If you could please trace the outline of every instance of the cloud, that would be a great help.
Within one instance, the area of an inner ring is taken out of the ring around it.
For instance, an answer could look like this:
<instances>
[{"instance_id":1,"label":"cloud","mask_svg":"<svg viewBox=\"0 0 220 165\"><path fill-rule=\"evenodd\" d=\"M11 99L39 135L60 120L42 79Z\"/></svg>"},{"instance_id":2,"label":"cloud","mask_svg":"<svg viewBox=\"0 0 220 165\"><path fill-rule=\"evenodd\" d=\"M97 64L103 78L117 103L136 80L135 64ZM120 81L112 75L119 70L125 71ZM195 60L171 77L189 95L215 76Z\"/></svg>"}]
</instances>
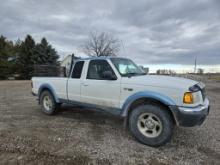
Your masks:
<instances>
[{"instance_id":1,"label":"cloud","mask_svg":"<svg viewBox=\"0 0 220 165\"><path fill-rule=\"evenodd\" d=\"M178 0L180 1L172 0L168 1L160 0L139 0L135 1L121 0L120 1L114 0L110 1L96 0L91 1L87 0L82 1L78 0L65 0L61 1L55 0L37 0L39 1L32 0L28 1L24 0L11 0L5 1L1 0L0 13L0 33L10 39L15 40L19 38L23 39L26 34L31 34L38 42L42 37L46 37L49 41L57 50L61 57L73 52L79 55L83 55L81 50L81 46L87 38L90 31L105 31L111 33L122 41L122 47L120 52L120 56L125 56L133 59L140 64L168 64L172 63L179 64L193 64L194 58L197 58L200 63L209 65L216 64L220 64L220 2L217 0Z\"/></svg>"}]
</instances>

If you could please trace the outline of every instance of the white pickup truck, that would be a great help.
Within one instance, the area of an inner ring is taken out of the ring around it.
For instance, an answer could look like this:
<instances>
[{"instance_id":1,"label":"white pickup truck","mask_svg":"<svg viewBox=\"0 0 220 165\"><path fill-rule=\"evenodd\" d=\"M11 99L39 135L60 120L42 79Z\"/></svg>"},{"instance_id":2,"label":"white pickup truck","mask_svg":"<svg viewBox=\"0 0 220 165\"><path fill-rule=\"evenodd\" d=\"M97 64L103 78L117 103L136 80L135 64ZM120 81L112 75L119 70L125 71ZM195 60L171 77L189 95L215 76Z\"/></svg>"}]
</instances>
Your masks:
<instances>
[{"instance_id":1,"label":"white pickup truck","mask_svg":"<svg viewBox=\"0 0 220 165\"><path fill-rule=\"evenodd\" d=\"M189 127L202 124L209 112L209 101L205 94L205 84L187 79L167 76L147 75L131 60L125 58L107 57L100 57L98 58L92 58L80 59L74 62L69 78L55 77L32 77L32 93L39 98L39 102L44 113L51 115L57 111L62 103L84 106L93 109L105 110L114 114L119 115L123 118L125 126L128 126L131 132L138 141L147 145L154 146L159 146L164 144L171 139L173 128L176 125Z\"/></svg>"}]
</instances>

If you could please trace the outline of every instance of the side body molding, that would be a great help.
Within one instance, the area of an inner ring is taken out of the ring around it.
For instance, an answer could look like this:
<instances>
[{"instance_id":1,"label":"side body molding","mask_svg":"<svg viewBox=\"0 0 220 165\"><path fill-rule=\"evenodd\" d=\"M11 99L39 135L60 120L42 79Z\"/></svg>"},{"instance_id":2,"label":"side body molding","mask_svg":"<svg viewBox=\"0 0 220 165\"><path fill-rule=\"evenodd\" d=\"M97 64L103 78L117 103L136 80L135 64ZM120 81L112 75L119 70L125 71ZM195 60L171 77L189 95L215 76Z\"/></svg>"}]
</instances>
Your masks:
<instances>
[{"instance_id":1,"label":"side body molding","mask_svg":"<svg viewBox=\"0 0 220 165\"><path fill-rule=\"evenodd\" d=\"M49 84L42 84L39 89L38 92L38 97L39 97L42 91L42 90L46 89L50 91L54 98L57 103L59 103L60 102L57 95L56 95L55 91L51 85Z\"/></svg>"},{"instance_id":2,"label":"side body molding","mask_svg":"<svg viewBox=\"0 0 220 165\"><path fill-rule=\"evenodd\" d=\"M124 103L122 107L121 117L122 115L122 117L126 117L128 113L130 107L133 102L139 99L144 98L154 99L161 102L162 103L168 106L172 105L176 105L174 101L170 98L169 97L159 93L150 91L141 91L143 92L138 92L128 97Z\"/></svg>"}]
</instances>

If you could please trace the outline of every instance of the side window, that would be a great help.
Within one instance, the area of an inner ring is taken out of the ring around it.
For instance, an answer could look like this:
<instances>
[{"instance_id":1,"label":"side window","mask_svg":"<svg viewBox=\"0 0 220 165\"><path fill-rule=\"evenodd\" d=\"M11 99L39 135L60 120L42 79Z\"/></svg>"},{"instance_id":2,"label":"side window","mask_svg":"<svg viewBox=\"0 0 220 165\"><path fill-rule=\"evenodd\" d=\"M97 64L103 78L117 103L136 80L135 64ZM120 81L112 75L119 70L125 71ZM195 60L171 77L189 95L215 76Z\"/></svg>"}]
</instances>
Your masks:
<instances>
[{"instance_id":1,"label":"side window","mask_svg":"<svg viewBox=\"0 0 220 165\"><path fill-rule=\"evenodd\" d=\"M72 78L80 79L81 78L82 68L83 70L84 61L78 61L80 62L76 62L76 64L74 66L72 74Z\"/></svg>"},{"instance_id":2,"label":"side window","mask_svg":"<svg viewBox=\"0 0 220 165\"><path fill-rule=\"evenodd\" d=\"M106 60L91 60L89 64L88 72L87 75L87 79L105 80L106 80L103 75L103 73L107 71L112 73L112 76L113 74L116 78L116 76L113 70L109 64Z\"/></svg>"}]
</instances>

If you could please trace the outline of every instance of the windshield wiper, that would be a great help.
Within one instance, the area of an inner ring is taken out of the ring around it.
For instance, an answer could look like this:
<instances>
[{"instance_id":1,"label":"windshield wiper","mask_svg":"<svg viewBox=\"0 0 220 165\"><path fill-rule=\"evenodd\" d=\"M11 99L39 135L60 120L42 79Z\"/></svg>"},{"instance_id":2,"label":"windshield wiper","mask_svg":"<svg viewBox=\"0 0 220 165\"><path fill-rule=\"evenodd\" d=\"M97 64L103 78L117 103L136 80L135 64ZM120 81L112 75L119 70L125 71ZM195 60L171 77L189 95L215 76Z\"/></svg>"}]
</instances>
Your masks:
<instances>
[{"instance_id":1,"label":"windshield wiper","mask_svg":"<svg viewBox=\"0 0 220 165\"><path fill-rule=\"evenodd\" d=\"M129 77L140 75L144 75L144 73L140 73L130 72L132 73L127 73L122 76Z\"/></svg>"}]
</instances>

